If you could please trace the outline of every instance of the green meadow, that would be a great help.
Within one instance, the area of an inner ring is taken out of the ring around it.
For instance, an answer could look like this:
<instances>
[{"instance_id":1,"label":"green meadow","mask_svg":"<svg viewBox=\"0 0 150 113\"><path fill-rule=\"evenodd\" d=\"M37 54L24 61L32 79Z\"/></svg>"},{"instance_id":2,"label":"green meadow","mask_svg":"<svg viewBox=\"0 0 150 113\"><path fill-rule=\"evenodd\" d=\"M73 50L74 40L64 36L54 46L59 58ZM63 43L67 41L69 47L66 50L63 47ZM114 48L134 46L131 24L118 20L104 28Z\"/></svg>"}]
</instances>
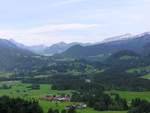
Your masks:
<instances>
[{"instance_id":1,"label":"green meadow","mask_svg":"<svg viewBox=\"0 0 150 113\"><path fill-rule=\"evenodd\" d=\"M150 91L145 92L147 91L142 92L138 92L128 91L110 91L106 93L110 93L114 94L112 93L118 94L122 97L126 99L128 100L126 101L131 101L132 99L139 98L144 99L150 101Z\"/></svg>"},{"instance_id":2,"label":"green meadow","mask_svg":"<svg viewBox=\"0 0 150 113\"><path fill-rule=\"evenodd\" d=\"M31 99L33 98L39 101L40 106L42 107L45 113L47 113L47 112L49 108L54 108L59 109L61 110L65 108L65 106L70 105L76 104L77 103L67 102L51 102L43 100L40 100L40 96L41 97L48 94L49 95L56 95L67 94L71 94L71 92L70 90L66 91L62 91L54 90L51 89L51 85L47 84L42 84L40 85L40 89L36 90L33 90L30 88L31 84L22 83L18 81L8 81L4 82L0 82L0 86L6 84L12 87L8 89L0 89L0 96L6 95L11 97L14 98L20 97L21 98L27 99ZM145 99L150 101L150 92L137 92L123 91L119 91L113 90L115 91L108 91L107 93L113 94L114 93L118 94L122 97L126 99L129 103L132 99L136 98L140 98ZM86 108L88 109L77 110L78 112L79 113L126 113L126 111L96 111L90 108Z\"/></svg>"},{"instance_id":3,"label":"green meadow","mask_svg":"<svg viewBox=\"0 0 150 113\"><path fill-rule=\"evenodd\" d=\"M144 76L141 78L150 79L150 74L148 74Z\"/></svg>"},{"instance_id":4,"label":"green meadow","mask_svg":"<svg viewBox=\"0 0 150 113\"><path fill-rule=\"evenodd\" d=\"M51 89L51 85L47 84L42 84L40 85L40 89L38 90L33 90L30 88L31 84L22 83L18 81L8 81L4 82L0 82L0 86L4 85L5 84L9 85L10 86L12 87L8 89L2 89L1 87L0 92L0 96L6 95L11 97L13 98L17 98L17 97L25 99L29 99L29 100L34 98L34 99L38 100L40 105L43 109L45 113L47 113L48 109L50 108L59 109L61 110L65 108L65 106L70 105L77 104L75 103L69 102L65 102L59 103L51 102L43 100L40 100L40 96L41 97L48 94L49 95L56 95L65 94L69 94L72 92L70 91L63 91L53 90ZM88 109L78 110L78 113L125 113L127 112L118 111L120 112L116 111L103 111L105 112L96 111L90 108L86 108Z\"/></svg>"},{"instance_id":5,"label":"green meadow","mask_svg":"<svg viewBox=\"0 0 150 113\"><path fill-rule=\"evenodd\" d=\"M7 72L3 73L5 72L0 72L0 77L4 77L7 78L13 75L11 74L13 73L5 73Z\"/></svg>"},{"instance_id":6,"label":"green meadow","mask_svg":"<svg viewBox=\"0 0 150 113\"><path fill-rule=\"evenodd\" d=\"M150 66L146 66L144 67L132 68L127 70L128 73L136 73L134 72L138 73L141 73L143 71L150 71Z\"/></svg>"},{"instance_id":7,"label":"green meadow","mask_svg":"<svg viewBox=\"0 0 150 113\"><path fill-rule=\"evenodd\" d=\"M77 104L75 103L69 102L65 102L59 103L51 102L43 100L40 100L40 96L41 97L45 95L56 95L67 94L71 94L71 92L70 90L66 91L62 91L54 90L51 89L51 85L47 84L42 84L40 85L40 89L36 90L33 90L30 88L31 84L22 83L18 81L9 81L5 82L0 82L0 86L6 84L12 87L8 89L0 89L0 96L6 95L11 97L14 98L19 97L25 99L31 99L33 98L39 101L39 103L43 109L45 113L47 113L48 109L51 108L56 108L61 110L65 108L65 106L70 105ZM116 93L120 95L121 97L125 98L129 101L134 98L140 98L145 99L150 101L150 92L139 92L121 91L110 91L106 93ZM126 111L106 111L100 112L102 111L96 111L90 108L85 109L79 110L78 109L78 113L126 113Z\"/></svg>"}]
</instances>

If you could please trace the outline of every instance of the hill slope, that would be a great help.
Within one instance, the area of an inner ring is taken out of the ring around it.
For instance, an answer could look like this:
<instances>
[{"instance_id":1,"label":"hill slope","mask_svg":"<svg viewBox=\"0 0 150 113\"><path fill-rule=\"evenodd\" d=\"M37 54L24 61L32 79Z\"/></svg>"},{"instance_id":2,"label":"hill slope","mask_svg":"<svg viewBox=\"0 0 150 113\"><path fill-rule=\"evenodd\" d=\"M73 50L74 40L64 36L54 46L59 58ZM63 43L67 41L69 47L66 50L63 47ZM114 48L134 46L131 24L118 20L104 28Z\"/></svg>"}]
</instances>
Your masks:
<instances>
[{"instance_id":1,"label":"hill slope","mask_svg":"<svg viewBox=\"0 0 150 113\"><path fill-rule=\"evenodd\" d=\"M14 67L22 63L21 61L23 61L23 59L28 58L34 56L35 56L35 54L29 51L18 47L10 41L2 39L0 39L0 69L1 71L6 70L12 70L16 68Z\"/></svg>"}]
</instances>

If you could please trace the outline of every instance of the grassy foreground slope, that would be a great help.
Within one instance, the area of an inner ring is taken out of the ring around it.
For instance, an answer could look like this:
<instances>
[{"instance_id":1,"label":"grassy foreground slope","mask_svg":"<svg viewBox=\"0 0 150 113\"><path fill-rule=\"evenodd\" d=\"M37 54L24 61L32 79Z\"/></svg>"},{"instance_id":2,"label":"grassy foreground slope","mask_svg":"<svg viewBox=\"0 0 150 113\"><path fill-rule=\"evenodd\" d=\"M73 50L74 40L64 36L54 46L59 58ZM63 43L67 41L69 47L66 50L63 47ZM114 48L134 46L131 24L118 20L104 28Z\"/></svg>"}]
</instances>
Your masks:
<instances>
[{"instance_id":1,"label":"grassy foreground slope","mask_svg":"<svg viewBox=\"0 0 150 113\"><path fill-rule=\"evenodd\" d=\"M28 87L32 85L30 84L28 84L22 83L18 81L8 81L6 82L0 82L0 86L4 84L10 85L12 87L9 89L0 89L0 96L4 95L8 95L8 96L16 98L16 97L20 97L26 99L31 99L33 98L39 100L39 102L41 106L44 110L45 113L47 113L48 109L51 108L64 109L65 106L70 105L75 103L69 102L57 103L57 104L54 102L50 102L38 99L42 96L49 94L53 95L66 94L70 94L71 91L64 91L52 90L50 85L46 84L44 84L40 85L40 89L38 90L32 90L32 89ZM145 99L150 101L150 91L148 92L141 92L123 91L110 91L107 93L116 93L120 95L121 97L126 98L130 103L131 99L137 98L140 98ZM78 113L126 113L126 111L96 111L90 108L86 108L88 109L78 110Z\"/></svg>"},{"instance_id":2,"label":"grassy foreground slope","mask_svg":"<svg viewBox=\"0 0 150 113\"><path fill-rule=\"evenodd\" d=\"M38 99L42 96L43 96L47 94L55 95L64 94L70 94L71 91L62 91L52 90L50 85L46 84L44 84L40 85L40 89L38 90L32 90L32 89L28 87L32 85L30 84L28 84L22 83L18 81L8 81L6 82L0 82L0 86L6 84L11 86L11 88L7 89L0 89L0 96L6 95L11 97L14 98L19 97L25 99L31 99L33 98L39 100L39 103L42 108L43 108L44 112L45 113L47 113L48 109L51 108L64 109L65 106L75 104L71 102L69 102L58 103L46 101ZM119 111L106 111L102 112L100 111L96 111L90 108L89 108L82 110L78 110L78 113L125 113L127 112Z\"/></svg>"},{"instance_id":3,"label":"grassy foreground slope","mask_svg":"<svg viewBox=\"0 0 150 113\"><path fill-rule=\"evenodd\" d=\"M11 88L7 89L0 89L0 96L7 95L11 97L17 98L15 97L20 97L24 99L31 99L33 98L39 100L39 103L43 109L45 113L47 113L48 109L51 108L56 108L61 110L64 109L65 106L75 104L71 102L68 102L58 103L52 102L41 100L39 98L45 95L49 94L53 95L66 94L70 94L71 91L63 91L53 90L51 89L51 85L46 84L42 84L40 85L40 89L36 90L32 90L29 86L31 86L31 84L22 83L18 81L9 81L5 82L0 82L0 86L6 84L11 86ZM126 98L129 103L132 100L130 99L138 98L145 99L150 101L150 91L148 92L141 92L123 91L108 91L108 93L116 93L120 95L121 97ZM126 113L126 111L96 111L90 108L86 108L88 109L78 110L78 113Z\"/></svg>"}]
</instances>

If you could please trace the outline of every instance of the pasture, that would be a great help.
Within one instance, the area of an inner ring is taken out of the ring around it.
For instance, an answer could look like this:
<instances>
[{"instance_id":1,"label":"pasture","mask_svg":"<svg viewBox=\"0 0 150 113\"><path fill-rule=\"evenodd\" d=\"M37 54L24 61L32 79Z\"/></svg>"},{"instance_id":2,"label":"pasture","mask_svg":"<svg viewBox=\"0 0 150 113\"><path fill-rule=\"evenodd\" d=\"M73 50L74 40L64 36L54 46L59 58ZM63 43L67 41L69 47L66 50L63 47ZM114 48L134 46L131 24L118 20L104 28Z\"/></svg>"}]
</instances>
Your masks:
<instances>
[{"instance_id":1,"label":"pasture","mask_svg":"<svg viewBox=\"0 0 150 113\"><path fill-rule=\"evenodd\" d=\"M51 85L47 84L42 84L40 85L40 89L34 90L30 88L31 84L22 83L18 81L8 81L6 82L0 82L0 86L5 84L11 86L11 88L7 89L0 89L0 96L6 95L11 97L14 98L19 97L25 99L31 99L33 98L39 101L39 103L43 109L45 113L47 113L48 109L51 108L56 108L61 110L65 108L65 106L70 105L76 104L77 103L67 102L51 102L43 100L40 100L39 98L45 95L56 95L67 94L71 94L71 92L70 90L66 91L62 91L54 90L51 89ZM121 97L125 98L129 101L134 98L140 98L148 100L150 100L150 92L138 92L120 91L111 91L108 93L116 93L120 95ZM100 112L102 111L96 111L90 108L86 108L88 109L77 110L78 112L79 113L126 113L126 111L106 111Z\"/></svg>"},{"instance_id":2,"label":"pasture","mask_svg":"<svg viewBox=\"0 0 150 113\"><path fill-rule=\"evenodd\" d=\"M144 99L150 101L150 91L140 92L126 91L119 91L113 90L115 91L109 91L106 93L110 93L114 94L112 93L118 94L122 97L126 99L127 101L131 101L132 99L139 98Z\"/></svg>"},{"instance_id":3,"label":"pasture","mask_svg":"<svg viewBox=\"0 0 150 113\"><path fill-rule=\"evenodd\" d=\"M0 77L10 78L8 77L12 76L12 73L0 72Z\"/></svg>"},{"instance_id":4,"label":"pasture","mask_svg":"<svg viewBox=\"0 0 150 113\"><path fill-rule=\"evenodd\" d=\"M141 78L150 79L150 74L148 74L144 76Z\"/></svg>"}]
</instances>

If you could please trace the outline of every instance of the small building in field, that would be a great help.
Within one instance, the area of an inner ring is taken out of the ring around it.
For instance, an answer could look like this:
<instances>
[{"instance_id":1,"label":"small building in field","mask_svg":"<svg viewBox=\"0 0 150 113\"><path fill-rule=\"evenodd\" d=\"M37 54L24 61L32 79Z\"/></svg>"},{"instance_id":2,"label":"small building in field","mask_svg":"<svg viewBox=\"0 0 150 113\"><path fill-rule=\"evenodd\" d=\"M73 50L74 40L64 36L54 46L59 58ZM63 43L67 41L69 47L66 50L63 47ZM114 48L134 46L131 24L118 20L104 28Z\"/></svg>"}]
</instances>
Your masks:
<instances>
[{"instance_id":1,"label":"small building in field","mask_svg":"<svg viewBox=\"0 0 150 113\"><path fill-rule=\"evenodd\" d=\"M65 110L74 109L83 109L87 108L87 105L83 103L81 103L79 104L67 106L66 105Z\"/></svg>"}]
</instances>

